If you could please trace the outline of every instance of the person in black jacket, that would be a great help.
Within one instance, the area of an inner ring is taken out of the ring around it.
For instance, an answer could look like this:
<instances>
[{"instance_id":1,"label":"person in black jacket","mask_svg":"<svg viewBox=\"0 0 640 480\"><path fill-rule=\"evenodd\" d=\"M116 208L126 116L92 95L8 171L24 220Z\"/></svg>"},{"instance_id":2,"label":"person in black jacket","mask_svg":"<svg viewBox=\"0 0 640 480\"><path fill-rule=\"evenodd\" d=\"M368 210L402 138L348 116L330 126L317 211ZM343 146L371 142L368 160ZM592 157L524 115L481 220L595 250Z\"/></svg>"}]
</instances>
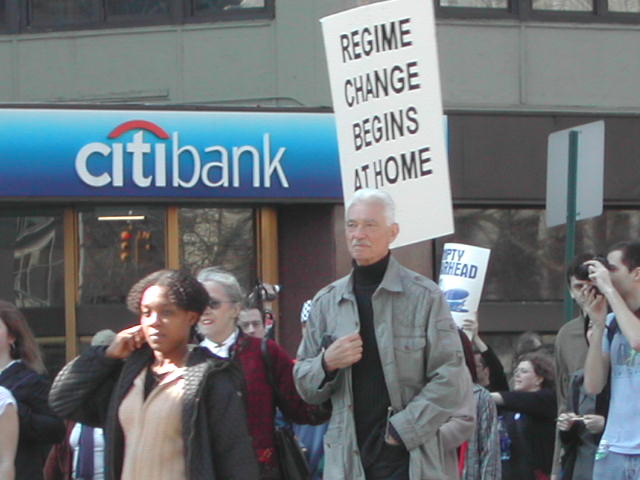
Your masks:
<instances>
[{"instance_id":1,"label":"person in black jacket","mask_svg":"<svg viewBox=\"0 0 640 480\"><path fill-rule=\"evenodd\" d=\"M190 352L188 342L192 338L196 323L209 302L209 296L200 283L191 275L173 270L162 270L148 275L133 286L127 300L128 308L140 315L140 324L119 332L109 347L93 347L64 367L55 379L50 395L50 402L53 409L65 418L105 429L105 478L112 480L164 479L215 480L258 480L258 468L248 431L243 399L244 385L241 372L230 362L213 356L205 348L195 347Z\"/></svg>"},{"instance_id":2,"label":"person in black jacket","mask_svg":"<svg viewBox=\"0 0 640 480\"><path fill-rule=\"evenodd\" d=\"M52 412L47 401L50 384L44 375L45 369L38 346L25 318L15 305L0 299L0 385L10 390L17 403L19 420L19 440L16 458L16 480L41 480L43 476L42 469L49 450L53 444L63 440L65 433L64 422Z\"/></svg>"},{"instance_id":3,"label":"person in black jacket","mask_svg":"<svg viewBox=\"0 0 640 480\"><path fill-rule=\"evenodd\" d=\"M555 438L556 397L554 389L554 370L552 357L542 352L532 352L521 356L514 374L514 391L496 392L490 394L499 408L499 412L510 441L505 445L502 441L502 480L534 480L549 479L551 472Z\"/></svg>"}]
</instances>

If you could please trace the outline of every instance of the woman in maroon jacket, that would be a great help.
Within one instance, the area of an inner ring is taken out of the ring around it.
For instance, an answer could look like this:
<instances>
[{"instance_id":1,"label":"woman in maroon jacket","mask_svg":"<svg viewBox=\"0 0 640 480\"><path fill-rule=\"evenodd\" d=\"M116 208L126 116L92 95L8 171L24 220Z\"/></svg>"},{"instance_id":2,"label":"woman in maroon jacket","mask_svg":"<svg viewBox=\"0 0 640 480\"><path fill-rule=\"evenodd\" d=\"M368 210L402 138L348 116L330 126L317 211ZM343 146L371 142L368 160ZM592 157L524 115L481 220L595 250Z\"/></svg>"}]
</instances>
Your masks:
<instances>
[{"instance_id":1,"label":"woman in maroon jacket","mask_svg":"<svg viewBox=\"0 0 640 480\"><path fill-rule=\"evenodd\" d=\"M205 337L201 345L210 349L215 355L225 358L232 358L240 363L246 379L248 394L248 425L260 466L262 480L271 480L280 479L274 440L275 418L276 406L282 411L287 419L298 424L320 424L327 420L328 414L319 407L306 404L300 397L295 388L292 374L293 362L284 349L272 340L266 340L268 352L272 363L274 380L277 385L279 401L276 405L276 395L268 379L266 367L261 349L262 340L245 334L236 325L244 300L244 294L236 278L226 271L214 267L201 270L197 277L211 296L209 306L202 315L198 327L201 334Z\"/></svg>"}]
</instances>

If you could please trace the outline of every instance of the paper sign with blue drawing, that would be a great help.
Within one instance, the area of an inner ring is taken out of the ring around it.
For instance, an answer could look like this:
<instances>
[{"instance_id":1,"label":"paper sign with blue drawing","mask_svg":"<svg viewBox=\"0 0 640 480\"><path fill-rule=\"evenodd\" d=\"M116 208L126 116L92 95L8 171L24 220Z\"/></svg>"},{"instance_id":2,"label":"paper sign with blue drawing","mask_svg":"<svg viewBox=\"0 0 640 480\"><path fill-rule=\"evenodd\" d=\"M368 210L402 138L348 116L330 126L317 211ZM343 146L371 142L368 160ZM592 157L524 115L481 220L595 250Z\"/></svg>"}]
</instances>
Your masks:
<instances>
[{"instance_id":1,"label":"paper sign with blue drawing","mask_svg":"<svg viewBox=\"0 0 640 480\"><path fill-rule=\"evenodd\" d=\"M444 247L439 279L439 284L449 305L453 318L457 325L461 327L465 318L475 318L479 305L490 254L489 249L462 244L452 243L446 243Z\"/></svg>"}]
</instances>

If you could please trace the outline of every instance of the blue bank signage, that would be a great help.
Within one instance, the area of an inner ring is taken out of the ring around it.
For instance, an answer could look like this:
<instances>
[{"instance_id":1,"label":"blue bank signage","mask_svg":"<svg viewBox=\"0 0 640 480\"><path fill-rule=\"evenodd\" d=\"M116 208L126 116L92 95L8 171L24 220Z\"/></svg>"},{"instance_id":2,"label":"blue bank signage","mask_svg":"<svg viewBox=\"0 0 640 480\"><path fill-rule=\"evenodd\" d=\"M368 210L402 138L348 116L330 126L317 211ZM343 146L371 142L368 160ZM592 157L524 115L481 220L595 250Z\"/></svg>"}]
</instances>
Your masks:
<instances>
[{"instance_id":1,"label":"blue bank signage","mask_svg":"<svg viewBox=\"0 0 640 480\"><path fill-rule=\"evenodd\" d=\"M121 110L0 109L0 197L143 197L267 199L342 199L342 192L334 116L330 114L286 112L241 112Z\"/></svg>"}]
</instances>

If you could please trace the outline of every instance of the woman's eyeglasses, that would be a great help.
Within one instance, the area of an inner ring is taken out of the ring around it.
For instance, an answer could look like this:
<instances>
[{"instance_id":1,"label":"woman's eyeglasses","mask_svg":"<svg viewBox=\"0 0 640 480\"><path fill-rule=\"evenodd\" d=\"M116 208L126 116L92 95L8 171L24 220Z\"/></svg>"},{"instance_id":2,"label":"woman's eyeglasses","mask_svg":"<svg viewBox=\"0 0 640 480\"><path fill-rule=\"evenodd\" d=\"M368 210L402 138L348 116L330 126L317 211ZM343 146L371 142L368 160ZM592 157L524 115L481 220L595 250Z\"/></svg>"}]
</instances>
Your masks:
<instances>
[{"instance_id":1,"label":"woman's eyeglasses","mask_svg":"<svg viewBox=\"0 0 640 480\"><path fill-rule=\"evenodd\" d=\"M221 307L223 303L235 303L237 302L229 301L224 301L216 299L210 298L208 303L207 306L213 310L217 310Z\"/></svg>"}]
</instances>

